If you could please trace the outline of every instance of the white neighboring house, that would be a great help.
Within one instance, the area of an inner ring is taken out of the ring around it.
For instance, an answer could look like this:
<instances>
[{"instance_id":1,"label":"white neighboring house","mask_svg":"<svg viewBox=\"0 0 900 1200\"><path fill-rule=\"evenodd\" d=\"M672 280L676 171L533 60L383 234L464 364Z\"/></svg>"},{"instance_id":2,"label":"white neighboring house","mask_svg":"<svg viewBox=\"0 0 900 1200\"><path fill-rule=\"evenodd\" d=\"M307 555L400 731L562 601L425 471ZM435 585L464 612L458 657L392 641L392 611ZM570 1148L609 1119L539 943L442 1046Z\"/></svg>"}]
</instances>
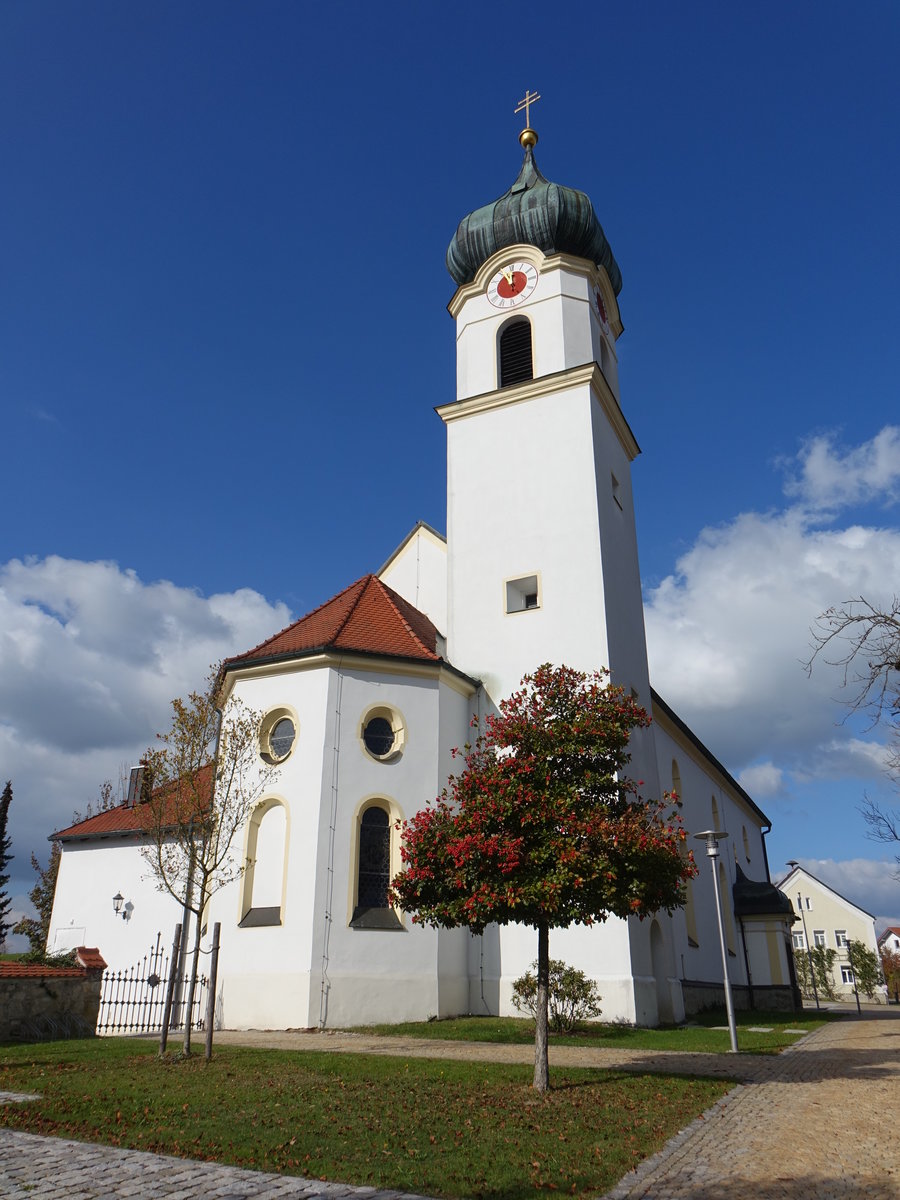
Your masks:
<instances>
[{"instance_id":1,"label":"white neighboring house","mask_svg":"<svg viewBox=\"0 0 900 1200\"><path fill-rule=\"evenodd\" d=\"M878 941L878 950L885 949L894 954L900 953L900 926L888 926L883 932Z\"/></svg>"},{"instance_id":2,"label":"white neighboring house","mask_svg":"<svg viewBox=\"0 0 900 1200\"><path fill-rule=\"evenodd\" d=\"M848 960L847 945L848 941L860 941L874 953L878 953L874 916L848 900L804 868L795 864L789 874L776 885L791 901L797 915L792 934L793 947L796 953L805 953L808 947L821 947L836 951L832 972L834 988L839 999L845 1001L854 1000L854 976ZM876 993L876 1000L887 1000L886 988L882 985Z\"/></svg>"},{"instance_id":3,"label":"white neighboring house","mask_svg":"<svg viewBox=\"0 0 900 1200\"><path fill-rule=\"evenodd\" d=\"M618 306L620 272L587 196L544 180L533 159L533 141L523 135L524 163L510 191L462 220L446 257L457 288L448 308L456 321L457 400L438 409L448 437L447 538L420 522L376 575L367 575L265 643L226 662L227 688L262 714L260 758L276 767L275 780L251 817L237 853L250 865L242 879L214 896L206 920L223 924L217 1012L226 1027L324 1027L472 1012L511 1014L512 983L536 958L536 932L522 926L491 927L482 934L421 928L387 906L387 883L399 864L398 821L411 816L439 792L455 765L450 750L468 741L471 717L488 712L517 686L522 675L546 661L588 670L603 666L653 714L653 726L633 737L631 773L654 798L667 788L680 794L688 834L712 828L729 833L717 870L723 896L729 973L738 1004L785 1008L795 1003L789 903L770 883L764 836L771 824L759 807L649 685L630 467L640 450L621 407L615 344L623 329ZM597 980L606 1018L653 1025L722 1001L722 969L711 871L703 853L684 910L642 922L630 919L552 932L551 952ZM115 967L128 966L180 918L175 904L155 892L140 854L140 808L124 806L60 832L63 851L50 934L51 945L91 941ZM112 896L123 894L127 921L113 913Z\"/></svg>"}]
</instances>

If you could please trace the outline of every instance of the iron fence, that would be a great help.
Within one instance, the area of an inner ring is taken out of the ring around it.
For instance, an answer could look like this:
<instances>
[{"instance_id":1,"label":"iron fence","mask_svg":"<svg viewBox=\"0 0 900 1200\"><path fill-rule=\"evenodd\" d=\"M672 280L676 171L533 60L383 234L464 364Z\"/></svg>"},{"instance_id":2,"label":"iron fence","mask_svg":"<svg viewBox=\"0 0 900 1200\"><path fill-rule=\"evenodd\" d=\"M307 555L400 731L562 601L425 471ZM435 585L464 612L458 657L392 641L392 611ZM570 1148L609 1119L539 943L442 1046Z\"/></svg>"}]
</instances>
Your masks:
<instances>
[{"instance_id":1,"label":"iron fence","mask_svg":"<svg viewBox=\"0 0 900 1200\"><path fill-rule=\"evenodd\" d=\"M141 960L125 970L105 972L102 980L101 997L96 1031L99 1036L160 1031L162 1026L172 956L162 944L162 935L158 932L155 944ZM184 972L176 979L170 1029L183 1028L188 1016L186 1011L190 982L191 956L187 956ZM198 974L190 1016L191 1029L203 1030L208 981L206 976Z\"/></svg>"}]
</instances>

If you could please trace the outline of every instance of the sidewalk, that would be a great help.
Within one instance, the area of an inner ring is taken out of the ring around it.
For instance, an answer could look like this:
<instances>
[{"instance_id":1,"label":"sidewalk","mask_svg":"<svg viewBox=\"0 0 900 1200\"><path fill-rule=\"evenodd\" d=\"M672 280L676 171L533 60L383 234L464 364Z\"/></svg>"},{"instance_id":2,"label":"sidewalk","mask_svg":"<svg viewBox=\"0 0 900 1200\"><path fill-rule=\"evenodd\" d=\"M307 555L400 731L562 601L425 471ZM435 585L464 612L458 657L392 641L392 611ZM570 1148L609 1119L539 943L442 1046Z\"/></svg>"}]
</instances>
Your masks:
<instances>
[{"instance_id":1,"label":"sidewalk","mask_svg":"<svg viewBox=\"0 0 900 1200\"><path fill-rule=\"evenodd\" d=\"M606 1200L725 1200L739 1194L759 1200L900 1200L900 1152L892 1132L900 1089L900 1011L883 1009L827 1025L779 1056L739 1056L551 1047L551 1064L714 1075L740 1081L732 1092L607 1194ZM0 1195L7 1200L122 1200L126 1197L153 1200L230 1200L237 1197L345 1200L401 1200L402 1193L322 1183L0 1130ZM227 1044L507 1062L532 1061L531 1047L368 1037L364 1035L249 1031L217 1033L217 1044Z\"/></svg>"}]
</instances>

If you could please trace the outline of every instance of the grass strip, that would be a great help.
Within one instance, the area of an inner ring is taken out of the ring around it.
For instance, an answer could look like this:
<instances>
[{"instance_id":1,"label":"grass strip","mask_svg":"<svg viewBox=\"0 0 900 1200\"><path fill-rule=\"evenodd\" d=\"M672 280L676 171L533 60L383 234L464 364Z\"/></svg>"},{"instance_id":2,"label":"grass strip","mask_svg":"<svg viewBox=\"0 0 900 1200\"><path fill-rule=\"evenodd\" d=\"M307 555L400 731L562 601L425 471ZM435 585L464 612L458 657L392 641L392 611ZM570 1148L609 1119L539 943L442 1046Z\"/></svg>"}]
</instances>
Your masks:
<instances>
[{"instance_id":1,"label":"grass strip","mask_svg":"<svg viewBox=\"0 0 900 1200\"><path fill-rule=\"evenodd\" d=\"M726 1053L731 1049L728 1028L713 1028L727 1025L725 1011L710 1010L693 1018L690 1024L652 1029L597 1022L582 1023L572 1034L550 1034L550 1044L649 1051L681 1051L699 1053ZM534 1043L534 1022L529 1019L486 1016L468 1016L427 1022L355 1027L353 1032L386 1036L518 1044ZM739 1049L743 1053L772 1054L798 1042L798 1034L787 1034L787 1029L800 1029L810 1033L831 1019L841 1019L841 1014L765 1012L736 1013ZM746 1026L771 1026L771 1032L751 1032Z\"/></svg>"},{"instance_id":2,"label":"grass strip","mask_svg":"<svg viewBox=\"0 0 900 1200\"><path fill-rule=\"evenodd\" d=\"M473 1200L527 1200L555 1190L573 1195L601 1194L733 1086L724 1081L588 1070L553 1070L553 1091L541 1097L530 1088L530 1067L357 1055L221 1048L208 1065L200 1059L159 1061L152 1045L127 1038L0 1047L0 1091L41 1092L42 1100L26 1105L0 1107L0 1124L16 1129L314 1178Z\"/></svg>"}]
</instances>

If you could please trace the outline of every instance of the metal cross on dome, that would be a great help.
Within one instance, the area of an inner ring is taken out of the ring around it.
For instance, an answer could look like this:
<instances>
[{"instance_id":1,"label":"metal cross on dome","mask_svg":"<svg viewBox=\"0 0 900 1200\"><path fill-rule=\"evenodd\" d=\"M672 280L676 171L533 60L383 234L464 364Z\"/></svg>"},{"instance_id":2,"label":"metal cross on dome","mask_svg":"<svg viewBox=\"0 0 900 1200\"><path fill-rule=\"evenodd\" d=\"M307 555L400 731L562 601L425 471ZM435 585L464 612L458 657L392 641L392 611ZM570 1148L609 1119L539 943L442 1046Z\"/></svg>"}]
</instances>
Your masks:
<instances>
[{"instance_id":1,"label":"metal cross on dome","mask_svg":"<svg viewBox=\"0 0 900 1200\"><path fill-rule=\"evenodd\" d=\"M525 113L525 129L530 128L530 105L542 97L537 93L533 93L528 89L525 96L519 103L515 110L516 115L524 109Z\"/></svg>"}]
</instances>

